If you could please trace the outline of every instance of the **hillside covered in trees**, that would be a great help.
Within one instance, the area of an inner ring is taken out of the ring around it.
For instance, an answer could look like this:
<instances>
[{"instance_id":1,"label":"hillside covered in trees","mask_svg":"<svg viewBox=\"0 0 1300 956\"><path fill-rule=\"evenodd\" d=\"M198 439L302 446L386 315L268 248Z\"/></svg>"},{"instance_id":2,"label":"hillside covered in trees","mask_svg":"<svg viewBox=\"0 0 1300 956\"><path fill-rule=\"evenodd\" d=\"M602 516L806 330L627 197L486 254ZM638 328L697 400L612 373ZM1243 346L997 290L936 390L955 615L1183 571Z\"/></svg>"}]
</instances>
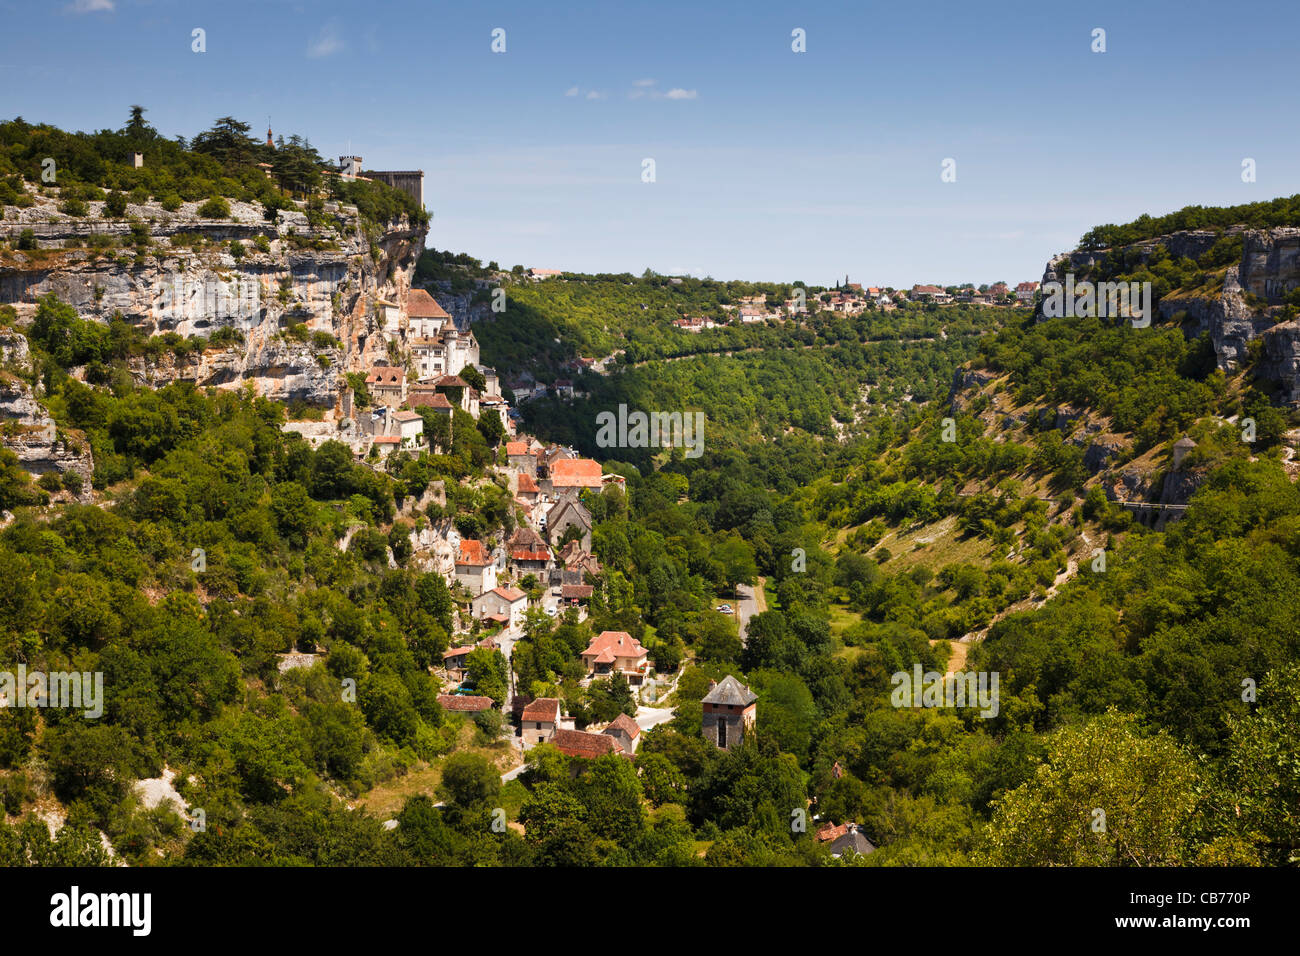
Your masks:
<instances>
[{"instance_id":1,"label":"hillside covered in trees","mask_svg":"<svg viewBox=\"0 0 1300 956\"><path fill-rule=\"evenodd\" d=\"M411 560L410 533L448 524L464 535L503 541L521 522L506 483L503 436L458 413L438 450L360 462L338 441L313 446L283 428L287 409L247 391L139 386L125 364L138 343L47 298L25 329L31 364L3 371L38 388L59 430L84 436L95 454L91 504L0 459L0 504L14 515L0 530L0 657L7 668L103 672L105 712L0 709L1 861L109 864L101 832L117 858L138 866L274 863L312 865L1288 865L1300 851L1300 605L1300 500L1291 463L1293 421L1243 369L1224 372L1171 322L1142 330L1092 321L1036 320L1024 310L917 306L845 316L825 312L684 334L671 323L757 294L782 303L795 289L645 275L507 282L507 310L474 324L486 364L551 380L578 357L610 361L572 375L578 396L522 402L526 432L580 448L626 479L626 491L584 492L600 567L588 616L529 614L512 656L515 682L531 696L557 696L580 727L635 710L631 689L619 679L582 684L581 652L601 630L625 631L646 645L660 673L676 676L673 717L645 733L635 762L612 754L579 764L548 744L530 749L526 772L503 784L502 712L469 718L441 707L433 674L469 601ZM133 148L141 129L93 135L69 171L89 188L220 197L269 188L252 149L219 125L190 143L161 146L148 183L95 169L94 155ZM595 441L596 414L619 406L704 412L705 450L605 449ZM914 667L998 672L998 711L895 706L893 675ZM727 752L703 738L700 699L729 674L758 694L757 732ZM824 823L859 823L878 850L838 861L791 817L800 809ZM1116 486L1173 487L1187 507L1177 521L1145 523L1124 507ZM26 178L51 130L14 122L0 127L5 168ZM166 772L187 806L205 811L201 831L166 807L145 808L132 785ZM500 706L509 680L501 654L484 647L468 655L474 688ZM743 585L757 587L767 608L750 618L745 636L715 607ZM1186 432L1196 448L1174 466L1174 441ZM1253 442L1240 439L1243 415L1259 424ZM77 366L94 347L95 375ZM45 818L67 820L52 839Z\"/></svg>"}]
</instances>

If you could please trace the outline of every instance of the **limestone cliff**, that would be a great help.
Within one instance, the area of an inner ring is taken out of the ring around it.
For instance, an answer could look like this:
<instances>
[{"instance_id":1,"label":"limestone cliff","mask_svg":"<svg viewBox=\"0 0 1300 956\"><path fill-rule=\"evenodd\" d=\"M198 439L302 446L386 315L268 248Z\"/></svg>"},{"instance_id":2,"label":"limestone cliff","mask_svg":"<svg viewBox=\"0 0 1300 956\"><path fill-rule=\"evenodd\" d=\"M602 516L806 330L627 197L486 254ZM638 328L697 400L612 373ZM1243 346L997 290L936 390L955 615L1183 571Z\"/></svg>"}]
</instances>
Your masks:
<instances>
[{"instance_id":1,"label":"limestone cliff","mask_svg":"<svg viewBox=\"0 0 1300 956\"><path fill-rule=\"evenodd\" d=\"M1208 333L1219 367L1230 374L1254 360L1254 373L1280 385L1279 399L1288 404L1300 405L1300 327L1288 313L1284 298L1300 286L1300 228L1288 227L1253 229L1238 226L1222 230L1187 230L1135 243L1122 249L1129 261L1147 261L1159 245L1164 247L1172 258L1199 259L1224 236L1242 239L1241 261L1226 267L1221 284L1211 289L1175 290L1163 296L1158 303L1159 318L1166 321L1178 319L1189 338ZM1067 273L1082 271L1099 264L1115 250L1078 250L1053 257L1044 269L1043 283L1064 281ZM1259 354L1251 355L1254 342Z\"/></svg>"},{"instance_id":2,"label":"limestone cliff","mask_svg":"<svg viewBox=\"0 0 1300 956\"><path fill-rule=\"evenodd\" d=\"M274 399L334 407L345 371L358 371L388 352L374 315L377 300L399 301L406 293L427 229L401 218L380 227L364 223L354 207L327 202L313 213L302 207L281 211L269 222L261 205L231 202L229 219L202 219L194 202L170 212L155 203L128 206L125 219L100 219L103 203L91 202L88 216L76 218L60 214L53 199L40 197L30 209L7 208L0 235L14 249L24 230L32 230L38 249L0 254L0 301L17 307L20 324L31 318L37 298L51 291L76 307L83 317L107 322L116 311L146 334L208 337L226 328L220 347L132 359L132 370L140 381L157 386L177 379L232 389L250 381L259 393Z\"/></svg>"}]
</instances>

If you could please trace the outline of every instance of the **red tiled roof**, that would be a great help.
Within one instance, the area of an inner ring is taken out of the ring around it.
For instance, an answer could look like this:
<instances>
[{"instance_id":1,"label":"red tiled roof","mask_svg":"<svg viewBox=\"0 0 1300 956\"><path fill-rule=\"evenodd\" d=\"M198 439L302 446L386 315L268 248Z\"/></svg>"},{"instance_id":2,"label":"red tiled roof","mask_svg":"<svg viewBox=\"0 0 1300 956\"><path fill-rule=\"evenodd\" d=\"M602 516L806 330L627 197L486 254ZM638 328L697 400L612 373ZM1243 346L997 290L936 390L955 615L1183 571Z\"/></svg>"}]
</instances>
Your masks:
<instances>
[{"instance_id":1,"label":"red tiled roof","mask_svg":"<svg viewBox=\"0 0 1300 956\"><path fill-rule=\"evenodd\" d=\"M819 829L816 833L816 839L820 842L826 842L835 840L845 835L849 829L849 823L839 824L840 825L829 824Z\"/></svg>"},{"instance_id":2,"label":"red tiled roof","mask_svg":"<svg viewBox=\"0 0 1300 956\"><path fill-rule=\"evenodd\" d=\"M456 375L452 375L448 374L441 377L433 383L435 388L451 387L464 388L469 388L468 383Z\"/></svg>"},{"instance_id":3,"label":"red tiled roof","mask_svg":"<svg viewBox=\"0 0 1300 956\"><path fill-rule=\"evenodd\" d=\"M491 565L492 561L483 542L471 539L466 539L461 541L456 563L466 565L479 566Z\"/></svg>"},{"instance_id":4,"label":"red tiled roof","mask_svg":"<svg viewBox=\"0 0 1300 956\"><path fill-rule=\"evenodd\" d=\"M510 456L528 455L528 446L526 442L520 441L506 442L506 453Z\"/></svg>"},{"instance_id":5,"label":"red tiled roof","mask_svg":"<svg viewBox=\"0 0 1300 956\"><path fill-rule=\"evenodd\" d=\"M491 697L464 695L444 695L438 697L439 703L444 710L456 712L479 712L484 711L492 707L494 703Z\"/></svg>"},{"instance_id":6,"label":"red tiled roof","mask_svg":"<svg viewBox=\"0 0 1300 956\"><path fill-rule=\"evenodd\" d=\"M518 493L539 493L539 488L535 479L533 476L525 472L518 475Z\"/></svg>"},{"instance_id":7,"label":"red tiled roof","mask_svg":"<svg viewBox=\"0 0 1300 956\"><path fill-rule=\"evenodd\" d=\"M589 585L562 585L561 590L561 596L563 600L588 599L592 597L594 590L593 586Z\"/></svg>"},{"instance_id":8,"label":"red tiled roof","mask_svg":"<svg viewBox=\"0 0 1300 956\"><path fill-rule=\"evenodd\" d=\"M559 700L554 698L538 698L525 706L522 712L521 720L557 723L559 715Z\"/></svg>"},{"instance_id":9,"label":"red tiled roof","mask_svg":"<svg viewBox=\"0 0 1300 956\"><path fill-rule=\"evenodd\" d=\"M620 752L622 748L612 736L604 734L593 734L575 730L558 729L552 742L564 753L569 756L591 758L610 753Z\"/></svg>"},{"instance_id":10,"label":"red tiled roof","mask_svg":"<svg viewBox=\"0 0 1300 956\"><path fill-rule=\"evenodd\" d=\"M560 459L550 465L552 485L556 487L590 487L597 488L601 486L601 468L600 463L589 459Z\"/></svg>"},{"instance_id":11,"label":"red tiled roof","mask_svg":"<svg viewBox=\"0 0 1300 956\"><path fill-rule=\"evenodd\" d=\"M412 409L421 407L444 408L451 408L451 405L445 395L424 390L418 391L414 390L408 391L407 403Z\"/></svg>"},{"instance_id":12,"label":"red tiled roof","mask_svg":"<svg viewBox=\"0 0 1300 956\"><path fill-rule=\"evenodd\" d=\"M526 547L512 549L511 556L512 560L519 561L549 561L551 557L549 549L536 550L532 550Z\"/></svg>"},{"instance_id":13,"label":"red tiled roof","mask_svg":"<svg viewBox=\"0 0 1300 956\"><path fill-rule=\"evenodd\" d=\"M497 587L486 593L494 594L507 601L512 603L518 600L526 597L525 592L514 588L506 587Z\"/></svg>"},{"instance_id":14,"label":"red tiled roof","mask_svg":"<svg viewBox=\"0 0 1300 956\"><path fill-rule=\"evenodd\" d=\"M413 288L407 295L407 310L408 316L416 318L450 318L449 314L445 311L429 293L423 289Z\"/></svg>"}]
</instances>

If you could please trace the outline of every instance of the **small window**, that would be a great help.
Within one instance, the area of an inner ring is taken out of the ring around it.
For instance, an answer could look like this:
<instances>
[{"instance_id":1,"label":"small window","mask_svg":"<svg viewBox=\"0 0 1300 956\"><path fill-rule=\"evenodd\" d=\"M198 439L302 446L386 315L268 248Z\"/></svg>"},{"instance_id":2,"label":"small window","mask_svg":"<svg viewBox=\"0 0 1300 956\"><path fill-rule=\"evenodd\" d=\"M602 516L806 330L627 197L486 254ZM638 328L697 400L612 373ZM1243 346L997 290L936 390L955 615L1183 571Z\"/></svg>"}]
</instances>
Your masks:
<instances>
[{"instance_id":1,"label":"small window","mask_svg":"<svg viewBox=\"0 0 1300 956\"><path fill-rule=\"evenodd\" d=\"M718 746L722 748L727 748L727 729L726 722L722 720L717 721L718 733Z\"/></svg>"}]
</instances>

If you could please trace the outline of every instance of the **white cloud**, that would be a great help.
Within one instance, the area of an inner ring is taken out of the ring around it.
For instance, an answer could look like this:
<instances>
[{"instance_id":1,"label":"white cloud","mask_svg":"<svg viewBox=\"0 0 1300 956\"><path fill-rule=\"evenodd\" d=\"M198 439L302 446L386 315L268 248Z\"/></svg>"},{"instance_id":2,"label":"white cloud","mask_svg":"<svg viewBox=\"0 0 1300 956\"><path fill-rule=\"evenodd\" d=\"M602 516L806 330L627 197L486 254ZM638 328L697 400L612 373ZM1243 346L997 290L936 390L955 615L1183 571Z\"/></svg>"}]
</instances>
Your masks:
<instances>
[{"instance_id":1,"label":"white cloud","mask_svg":"<svg viewBox=\"0 0 1300 956\"><path fill-rule=\"evenodd\" d=\"M669 89L666 92L656 88L657 81L653 79L641 79L633 82L633 89L628 92L628 99L635 100L645 98L653 100L692 100L698 98L698 91L693 89L689 90L678 87Z\"/></svg>"},{"instance_id":2,"label":"white cloud","mask_svg":"<svg viewBox=\"0 0 1300 956\"><path fill-rule=\"evenodd\" d=\"M78 14L82 14L96 12L113 12L115 8L114 0L75 0L67 9L71 12Z\"/></svg>"},{"instance_id":3,"label":"white cloud","mask_svg":"<svg viewBox=\"0 0 1300 956\"><path fill-rule=\"evenodd\" d=\"M586 99L591 100L596 100L604 98L604 94L594 90L590 90L586 95Z\"/></svg>"},{"instance_id":4,"label":"white cloud","mask_svg":"<svg viewBox=\"0 0 1300 956\"><path fill-rule=\"evenodd\" d=\"M344 41L340 35L339 26L336 21L331 20L324 24L316 37L309 42L307 55L312 58L321 58L330 56L344 49Z\"/></svg>"},{"instance_id":5,"label":"white cloud","mask_svg":"<svg viewBox=\"0 0 1300 956\"><path fill-rule=\"evenodd\" d=\"M567 97L576 97L579 93L579 89L576 85L566 90L564 95Z\"/></svg>"}]
</instances>

